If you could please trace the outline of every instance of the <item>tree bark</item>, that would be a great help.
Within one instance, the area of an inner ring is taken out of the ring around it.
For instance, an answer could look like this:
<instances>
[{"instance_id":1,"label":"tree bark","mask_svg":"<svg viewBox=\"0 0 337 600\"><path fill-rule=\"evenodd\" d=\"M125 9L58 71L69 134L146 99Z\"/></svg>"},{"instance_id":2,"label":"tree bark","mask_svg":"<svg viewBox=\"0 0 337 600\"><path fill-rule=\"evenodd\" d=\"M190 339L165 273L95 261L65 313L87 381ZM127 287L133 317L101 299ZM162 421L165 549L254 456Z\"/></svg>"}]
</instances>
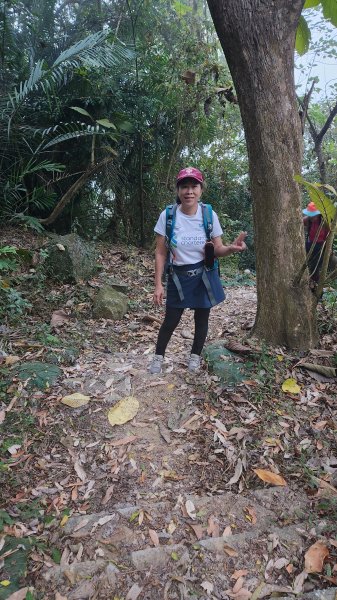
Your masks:
<instances>
[{"instance_id":1,"label":"tree bark","mask_svg":"<svg viewBox=\"0 0 337 600\"><path fill-rule=\"evenodd\" d=\"M232 75L237 94L245 132L250 170L255 238L258 307L253 333L271 343L296 348L306 349L315 345L318 337L315 312L316 302L309 288L307 275L295 286L294 279L305 259L305 247L302 221L300 189L292 177L301 172L302 150L301 124L297 109L294 82L294 50L296 27L305 0L208 0L210 11Z\"/></svg>"}]
</instances>

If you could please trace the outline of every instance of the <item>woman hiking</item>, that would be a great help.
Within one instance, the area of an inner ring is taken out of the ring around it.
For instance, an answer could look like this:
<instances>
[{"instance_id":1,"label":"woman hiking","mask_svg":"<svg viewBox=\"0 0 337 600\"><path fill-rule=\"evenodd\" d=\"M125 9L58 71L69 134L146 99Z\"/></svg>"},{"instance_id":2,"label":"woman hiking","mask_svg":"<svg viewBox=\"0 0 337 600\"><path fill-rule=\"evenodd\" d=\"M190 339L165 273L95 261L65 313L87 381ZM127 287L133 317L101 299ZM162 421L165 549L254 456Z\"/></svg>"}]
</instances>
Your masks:
<instances>
[{"instance_id":1,"label":"woman hiking","mask_svg":"<svg viewBox=\"0 0 337 600\"><path fill-rule=\"evenodd\" d=\"M308 255L311 252L308 263L308 266L312 287L315 288L318 282L323 259L324 248L326 239L330 231L324 221L320 211L316 207L315 202L310 202L305 209L302 210L304 215L303 222L306 232L306 251Z\"/></svg>"},{"instance_id":2,"label":"woman hiking","mask_svg":"<svg viewBox=\"0 0 337 600\"><path fill-rule=\"evenodd\" d=\"M160 328L154 357L150 367L150 373L155 374L161 373L162 365L167 345L186 307L194 310L195 332L188 368L191 373L200 369L200 357L207 335L210 309L224 300L225 296L219 277L217 257L223 257L246 249L245 239L248 233L242 231L231 245L223 245L221 237L222 231L217 214L207 205L203 205L199 202L203 191L204 181L202 173L194 167L188 167L180 171L176 179L177 191L176 205L172 209L172 214L165 209L160 215L154 230L156 234L155 271L155 289L153 299L155 304L159 306L163 303L164 292L162 277L166 265L168 270L168 276L166 300L166 310L164 320ZM171 221L171 234L167 236L167 224L168 214ZM206 226L205 212L207 207L211 213ZM167 267L168 253L170 262ZM208 235L204 228L208 227Z\"/></svg>"}]
</instances>

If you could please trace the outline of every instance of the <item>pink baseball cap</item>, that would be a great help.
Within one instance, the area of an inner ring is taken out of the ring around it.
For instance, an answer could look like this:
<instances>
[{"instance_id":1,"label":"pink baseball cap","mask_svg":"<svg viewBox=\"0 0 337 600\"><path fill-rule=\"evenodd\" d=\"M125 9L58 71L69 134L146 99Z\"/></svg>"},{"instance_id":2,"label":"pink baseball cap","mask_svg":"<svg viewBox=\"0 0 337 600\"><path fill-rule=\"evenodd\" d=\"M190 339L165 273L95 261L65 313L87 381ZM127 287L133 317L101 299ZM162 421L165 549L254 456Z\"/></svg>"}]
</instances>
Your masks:
<instances>
[{"instance_id":1,"label":"pink baseball cap","mask_svg":"<svg viewBox=\"0 0 337 600\"><path fill-rule=\"evenodd\" d=\"M187 167L189 168L182 169L178 174L176 180L178 184L181 180L188 178L190 178L194 179L200 183L203 183L204 179L202 174L198 169L191 167Z\"/></svg>"}]
</instances>

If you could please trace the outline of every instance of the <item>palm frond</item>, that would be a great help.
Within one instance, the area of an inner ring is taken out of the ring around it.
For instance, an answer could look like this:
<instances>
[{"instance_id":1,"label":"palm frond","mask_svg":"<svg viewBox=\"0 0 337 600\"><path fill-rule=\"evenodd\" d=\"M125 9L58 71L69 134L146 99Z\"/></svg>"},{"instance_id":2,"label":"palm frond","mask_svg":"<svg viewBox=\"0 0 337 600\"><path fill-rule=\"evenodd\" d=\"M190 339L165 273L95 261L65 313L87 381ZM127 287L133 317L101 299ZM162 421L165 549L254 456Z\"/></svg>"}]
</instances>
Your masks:
<instances>
[{"instance_id":1,"label":"palm frond","mask_svg":"<svg viewBox=\"0 0 337 600\"><path fill-rule=\"evenodd\" d=\"M113 136L112 136L110 131L106 131L103 127L102 129L99 125L89 125L81 123L82 127L80 130L77 126L76 130L66 132L55 137L40 148L40 151L44 151L55 145L68 140L78 138L96 135L109 135L110 139L117 139Z\"/></svg>"},{"instance_id":2,"label":"palm frond","mask_svg":"<svg viewBox=\"0 0 337 600\"><path fill-rule=\"evenodd\" d=\"M55 87L58 87L67 82L81 65L85 65L89 68L107 68L115 66L126 60L130 60L132 54L130 50L120 42L113 44L106 44L106 39L109 32L104 32L100 31L87 37L60 54L51 67L48 67L44 61L40 61L36 64L27 80L20 83L19 87L14 89L13 93L9 95L9 99L7 103L8 115L8 132L10 129L11 122L15 113L30 93L40 88L45 94Z\"/></svg>"},{"instance_id":3,"label":"palm frond","mask_svg":"<svg viewBox=\"0 0 337 600\"><path fill-rule=\"evenodd\" d=\"M103 43L106 39L109 32L108 31L100 31L96 33L90 35L76 43L72 46L60 54L51 67L53 70L60 64L68 61L74 57L79 55L85 51L98 45Z\"/></svg>"}]
</instances>

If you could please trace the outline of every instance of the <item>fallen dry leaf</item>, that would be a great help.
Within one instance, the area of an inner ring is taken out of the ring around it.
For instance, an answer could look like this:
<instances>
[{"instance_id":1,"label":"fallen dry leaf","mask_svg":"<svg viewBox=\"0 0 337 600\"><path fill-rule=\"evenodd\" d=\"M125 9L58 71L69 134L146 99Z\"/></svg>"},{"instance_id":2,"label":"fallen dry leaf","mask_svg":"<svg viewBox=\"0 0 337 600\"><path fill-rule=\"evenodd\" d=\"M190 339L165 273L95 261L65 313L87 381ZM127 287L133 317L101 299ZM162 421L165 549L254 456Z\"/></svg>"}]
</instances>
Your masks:
<instances>
[{"instance_id":1,"label":"fallen dry leaf","mask_svg":"<svg viewBox=\"0 0 337 600\"><path fill-rule=\"evenodd\" d=\"M244 569L240 569L242 570L237 570L232 574L231 579L235 579L236 580L240 578L240 577L244 577L248 574L248 570Z\"/></svg>"},{"instance_id":2,"label":"fallen dry leaf","mask_svg":"<svg viewBox=\"0 0 337 600\"><path fill-rule=\"evenodd\" d=\"M155 547L157 547L161 544L160 543L158 535L155 530L151 529L149 529L148 533Z\"/></svg>"},{"instance_id":3,"label":"fallen dry leaf","mask_svg":"<svg viewBox=\"0 0 337 600\"><path fill-rule=\"evenodd\" d=\"M19 360L20 362L20 357L15 355L8 355L7 357L6 355L5 362L6 366L10 366L16 364Z\"/></svg>"},{"instance_id":4,"label":"fallen dry leaf","mask_svg":"<svg viewBox=\"0 0 337 600\"><path fill-rule=\"evenodd\" d=\"M270 483L277 486L286 486L287 484L286 480L281 476L270 471L262 469L253 469L253 470L258 477L265 482Z\"/></svg>"},{"instance_id":5,"label":"fallen dry leaf","mask_svg":"<svg viewBox=\"0 0 337 600\"><path fill-rule=\"evenodd\" d=\"M125 600L137 600L139 596L143 589L144 588L139 587L138 584L135 583L130 589L127 595Z\"/></svg>"},{"instance_id":6,"label":"fallen dry leaf","mask_svg":"<svg viewBox=\"0 0 337 600\"><path fill-rule=\"evenodd\" d=\"M305 571L308 573L318 573L322 572L325 558L329 555L329 551L326 545L319 541L317 541L311 546L305 554Z\"/></svg>"},{"instance_id":7,"label":"fallen dry leaf","mask_svg":"<svg viewBox=\"0 0 337 600\"><path fill-rule=\"evenodd\" d=\"M223 548L224 552L230 556L231 557L236 557L238 556L238 552L230 546L228 544L224 544Z\"/></svg>"},{"instance_id":8,"label":"fallen dry leaf","mask_svg":"<svg viewBox=\"0 0 337 600\"><path fill-rule=\"evenodd\" d=\"M249 354L253 351L252 350L249 346L247 346L235 341L236 340L232 340L224 344L224 347L228 349L229 351L240 354Z\"/></svg>"},{"instance_id":9,"label":"fallen dry leaf","mask_svg":"<svg viewBox=\"0 0 337 600\"><path fill-rule=\"evenodd\" d=\"M293 593L298 594L302 592L304 583L308 576L308 574L306 571L302 571L299 575L297 575L294 581L293 586Z\"/></svg>"},{"instance_id":10,"label":"fallen dry leaf","mask_svg":"<svg viewBox=\"0 0 337 600\"><path fill-rule=\"evenodd\" d=\"M214 586L211 582L207 581L205 581L200 584L203 589L207 592L207 595L209 595L213 592L214 588Z\"/></svg>"},{"instance_id":11,"label":"fallen dry leaf","mask_svg":"<svg viewBox=\"0 0 337 600\"><path fill-rule=\"evenodd\" d=\"M252 507L248 507L245 509L248 513L248 515L246 515L246 518L251 521L252 524L256 524L257 522L257 517L255 509Z\"/></svg>"},{"instance_id":12,"label":"fallen dry leaf","mask_svg":"<svg viewBox=\"0 0 337 600\"><path fill-rule=\"evenodd\" d=\"M125 423L129 421L134 418L137 413L139 409L139 402L134 396L129 396L124 398L117 402L117 404L108 411L108 419L111 426L120 425Z\"/></svg>"},{"instance_id":13,"label":"fallen dry leaf","mask_svg":"<svg viewBox=\"0 0 337 600\"><path fill-rule=\"evenodd\" d=\"M74 465L74 469L79 478L84 482L87 480L87 476L84 470L79 461L75 461Z\"/></svg>"},{"instance_id":14,"label":"fallen dry leaf","mask_svg":"<svg viewBox=\"0 0 337 600\"><path fill-rule=\"evenodd\" d=\"M203 537L203 529L201 525L197 524L190 524L190 526L194 532L198 540L202 539Z\"/></svg>"},{"instance_id":15,"label":"fallen dry leaf","mask_svg":"<svg viewBox=\"0 0 337 600\"><path fill-rule=\"evenodd\" d=\"M238 482L242 474L243 467L242 460L240 459L238 459L235 470L235 472L231 479L227 482L226 487L228 487L232 485L233 484Z\"/></svg>"},{"instance_id":16,"label":"fallen dry leaf","mask_svg":"<svg viewBox=\"0 0 337 600\"><path fill-rule=\"evenodd\" d=\"M130 443L131 443L137 439L137 436L135 435L130 435L110 443L114 447L116 447L129 444Z\"/></svg>"},{"instance_id":17,"label":"fallen dry leaf","mask_svg":"<svg viewBox=\"0 0 337 600\"><path fill-rule=\"evenodd\" d=\"M114 485L110 485L106 490L105 494L102 500L102 504L104 505L108 503L108 502L111 498L113 494L114 489Z\"/></svg>"},{"instance_id":18,"label":"fallen dry leaf","mask_svg":"<svg viewBox=\"0 0 337 600\"><path fill-rule=\"evenodd\" d=\"M326 481L322 479L315 476L312 476L311 478L313 482L317 484L319 488L320 495L329 497L330 496L336 496L337 494L337 489Z\"/></svg>"},{"instance_id":19,"label":"fallen dry leaf","mask_svg":"<svg viewBox=\"0 0 337 600\"><path fill-rule=\"evenodd\" d=\"M91 531L92 534L97 528L102 526L103 525L116 518L116 514L114 513L110 515L106 515L97 520L93 525Z\"/></svg>"},{"instance_id":20,"label":"fallen dry leaf","mask_svg":"<svg viewBox=\"0 0 337 600\"><path fill-rule=\"evenodd\" d=\"M69 322L70 319L68 315L64 310L60 309L53 312L51 317L50 326L53 328L57 328L62 326L66 323Z\"/></svg>"},{"instance_id":21,"label":"fallen dry leaf","mask_svg":"<svg viewBox=\"0 0 337 600\"><path fill-rule=\"evenodd\" d=\"M336 368L331 367L327 367L323 365L317 364L303 363L299 363L301 364L295 365L298 367L306 369L306 370L321 374L325 377L332 378L336 377Z\"/></svg>"},{"instance_id":22,"label":"fallen dry leaf","mask_svg":"<svg viewBox=\"0 0 337 600\"><path fill-rule=\"evenodd\" d=\"M61 403L62 403L72 408L78 408L85 405L90 401L90 397L84 395L80 393L75 393L65 396L61 399Z\"/></svg>"},{"instance_id":23,"label":"fallen dry leaf","mask_svg":"<svg viewBox=\"0 0 337 600\"><path fill-rule=\"evenodd\" d=\"M208 523L207 534L213 537L219 537L220 535L219 524L215 517L212 514L208 519Z\"/></svg>"},{"instance_id":24,"label":"fallen dry leaf","mask_svg":"<svg viewBox=\"0 0 337 600\"><path fill-rule=\"evenodd\" d=\"M191 500L187 500L185 504L185 508L188 515L191 519L195 520L196 518L195 507L192 501Z\"/></svg>"}]
</instances>

